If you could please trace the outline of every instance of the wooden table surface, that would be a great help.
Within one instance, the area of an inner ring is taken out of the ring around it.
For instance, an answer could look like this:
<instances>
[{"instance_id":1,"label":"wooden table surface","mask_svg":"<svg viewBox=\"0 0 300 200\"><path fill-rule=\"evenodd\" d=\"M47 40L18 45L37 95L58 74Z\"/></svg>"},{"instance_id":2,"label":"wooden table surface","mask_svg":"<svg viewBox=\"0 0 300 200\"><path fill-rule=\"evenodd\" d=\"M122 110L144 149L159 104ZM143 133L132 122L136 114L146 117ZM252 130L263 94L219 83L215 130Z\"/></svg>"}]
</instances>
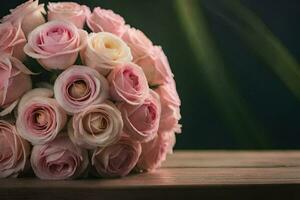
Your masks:
<instances>
[{"instance_id":1,"label":"wooden table surface","mask_svg":"<svg viewBox=\"0 0 300 200\"><path fill-rule=\"evenodd\" d=\"M27 199L41 200L56 199L89 200L116 199L120 200L127 199L185 199L237 199L241 200L248 199L265 199L300 200L300 151L265 151L261 152L239 151L177 151L167 159L163 167L155 172L129 176L121 179L97 179L66 181L42 181L35 178L11 179L6 179L0 180L0 200Z\"/></svg>"}]
</instances>

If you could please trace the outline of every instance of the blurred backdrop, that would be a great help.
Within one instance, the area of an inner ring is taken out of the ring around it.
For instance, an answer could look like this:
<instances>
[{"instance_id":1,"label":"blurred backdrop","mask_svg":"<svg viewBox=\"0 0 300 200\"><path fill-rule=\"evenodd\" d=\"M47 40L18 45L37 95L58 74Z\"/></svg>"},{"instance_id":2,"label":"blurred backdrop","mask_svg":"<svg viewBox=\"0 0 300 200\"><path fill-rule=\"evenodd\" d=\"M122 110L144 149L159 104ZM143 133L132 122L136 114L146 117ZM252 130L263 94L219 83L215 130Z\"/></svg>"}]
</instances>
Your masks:
<instances>
[{"instance_id":1,"label":"blurred backdrop","mask_svg":"<svg viewBox=\"0 0 300 200\"><path fill-rule=\"evenodd\" d=\"M299 25L300 13L300 0L160 0L73 0L91 7L98 6L111 9L123 16L129 24L142 30L154 43L162 46L168 58L176 79L178 92L182 101L181 111L182 115L183 133L177 136L176 149L300 149L300 143L300 29ZM9 9L25 1L17 0L4 1L1 5L1 16L7 15Z\"/></svg>"}]
</instances>

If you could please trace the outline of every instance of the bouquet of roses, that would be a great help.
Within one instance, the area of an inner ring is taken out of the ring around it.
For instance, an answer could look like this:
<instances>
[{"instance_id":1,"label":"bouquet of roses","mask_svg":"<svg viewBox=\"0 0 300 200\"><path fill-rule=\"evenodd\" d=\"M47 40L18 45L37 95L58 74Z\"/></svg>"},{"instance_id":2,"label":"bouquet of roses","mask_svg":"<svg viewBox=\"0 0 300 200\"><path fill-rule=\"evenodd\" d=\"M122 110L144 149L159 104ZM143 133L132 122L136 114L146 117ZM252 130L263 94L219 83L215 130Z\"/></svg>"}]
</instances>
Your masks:
<instances>
[{"instance_id":1,"label":"bouquet of roses","mask_svg":"<svg viewBox=\"0 0 300 200\"><path fill-rule=\"evenodd\" d=\"M49 3L46 10L43 4L39 4L38 0L30 0L10 11L11 13L1 19L0 32L0 178L16 177L30 167L38 178L45 179L71 179L84 176L89 172L96 176L105 177L121 177L133 172L151 171L161 166L168 153L171 153L175 143L175 133L180 133L180 100L177 93L174 79L167 59L161 47L154 45L141 31L127 25L122 17L112 11L97 7L92 12L87 6L69 2L57 3ZM38 71L30 65L34 62L39 64Z\"/></svg>"}]
</instances>

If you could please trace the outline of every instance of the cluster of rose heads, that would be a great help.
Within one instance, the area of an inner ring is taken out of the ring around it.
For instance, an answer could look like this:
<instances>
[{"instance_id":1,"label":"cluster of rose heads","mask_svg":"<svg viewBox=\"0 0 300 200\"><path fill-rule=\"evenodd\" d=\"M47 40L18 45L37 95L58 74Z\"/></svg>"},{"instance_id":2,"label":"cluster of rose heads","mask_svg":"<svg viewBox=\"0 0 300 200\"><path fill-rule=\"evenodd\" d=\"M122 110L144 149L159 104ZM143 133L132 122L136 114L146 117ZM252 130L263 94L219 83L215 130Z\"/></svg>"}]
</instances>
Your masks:
<instances>
[{"instance_id":1,"label":"cluster of rose heads","mask_svg":"<svg viewBox=\"0 0 300 200\"><path fill-rule=\"evenodd\" d=\"M72 179L91 175L102 177L123 177L132 172L150 171L158 168L175 146L175 134L181 132L180 119L180 100L177 93L174 79L166 56L160 46L156 46L139 30L128 26L122 17L112 11L97 7L92 11L86 6L71 2L55 3L48 3L47 8L36 0L30 0L10 11L11 13L1 19L0 32L0 178L15 177L22 175L30 167L38 178L50 180ZM45 74L52 79L48 80L42 79L39 84L31 79L37 80ZM34 70L30 63L40 66L40 71Z\"/></svg>"}]
</instances>

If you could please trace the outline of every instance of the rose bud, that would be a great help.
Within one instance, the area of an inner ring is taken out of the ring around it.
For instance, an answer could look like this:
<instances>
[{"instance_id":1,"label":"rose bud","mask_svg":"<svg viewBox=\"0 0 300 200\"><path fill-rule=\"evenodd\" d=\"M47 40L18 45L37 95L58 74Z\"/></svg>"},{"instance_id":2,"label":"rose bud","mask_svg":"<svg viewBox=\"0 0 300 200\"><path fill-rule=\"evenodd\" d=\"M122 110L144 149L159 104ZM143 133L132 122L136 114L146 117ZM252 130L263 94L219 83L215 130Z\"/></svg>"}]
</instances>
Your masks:
<instances>
[{"instance_id":1,"label":"rose bud","mask_svg":"<svg viewBox=\"0 0 300 200\"><path fill-rule=\"evenodd\" d=\"M124 135L117 143L111 145L104 148L99 148L94 151L91 160L93 168L94 167L96 174L102 177L123 177L129 174L136 164L138 160L141 153L141 143L134 141Z\"/></svg>"},{"instance_id":2,"label":"rose bud","mask_svg":"<svg viewBox=\"0 0 300 200\"><path fill-rule=\"evenodd\" d=\"M14 25L9 22L5 22L5 23L0 24L0 53L3 54L9 54L19 59L24 60L25 56L24 51L23 53L22 47L24 47L26 40L25 36L20 26L21 25Z\"/></svg>"},{"instance_id":3,"label":"rose bud","mask_svg":"<svg viewBox=\"0 0 300 200\"><path fill-rule=\"evenodd\" d=\"M48 6L48 19L49 21L56 20L64 20L72 23L77 27L81 29L83 28L85 23L86 17L90 15L90 10L87 6L83 5L79 5L78 3L72 2L61 2L55 3L49 2Z\"/></svg>"},{"instance_id":4,"label":"rose bud","mask_svg":"<svg viewBox=\"0 0 300 200\"><path fill-rule=\"evenodd\" d=\"M103 104L93 105L88 107L81 112L82 113L75 114L69 124L68 129L69 136L73 143L87 149L93 149L97 147L102 147L107 146L119 140L123 127L123 123L120 111L117 109L113 103L108 102Z\"/></svg>"},{"instance_id":5,"label":"rose bud","mask_svg":"<svg viewBox=\"0 0 300 200\"><path fill-rule=\"evenodd\" d=\"M6 22L8 21L14 24L18 24L21 23L22 30L23 30L26 36L34 29L38 26L45 23L45 20L43 14L47 14L44 8L44 4L39 4L39 0L28 0L28 1L20 5L14 9L10 10L11 13L1 19L1 22Z\"/></svg>"},{"instance_id":6,"label":"rose bud","mask_svg":"<svg viewBox=\"0 0 300 200\"><path fill-rule=\"evenodd\" d=\"M87 24L90 29L95 33L100 32L109 32L114 34L118 36L122 36L126 29L125 22L123 18L120 15L116 14L111 10L102 9L99 7L95 7L91 15L87 18Z\"/></svg>"},{"instance_id":7,"label":"rose bud","mask_svg":"<svg viewBox=\"0 0 300 200\"><path fill-rule=\"evenodd\" d=\"M161 107L159 97L155 92L151 90L149 96L145 99L143 103L139 105L132 105L124 103L120 103L118 106L121 112L124 123L124 131L133 139L137 140L141 142L147 142L153 139L157 134L158 129L160 120L161 111Z\"/></svg>"},{"instance_id":8,"label":"rose bud","mask_svg":"<svg viewBox=\"0 0 300 200\"><path fill-rule=\"evenodd\" d=\"M153 45L151 41L149 39L143 32L137 29L133 28L127 28L123 36L122 37L123 41L126 42L129 47L130 47L133 58L135 60L146 55L150 54L151 50L153 49Z\"/></svg>"},{"instance_id":9,"label":"rose bud","mask_svg":"<svg viewBox=\"0 0 300 200\"><path fill-rule=\"evenodd\" d=\"M22 139L18 134L16 129L14 125L5 121L1 120L0 121L0 178L17 177L21 172L25 170L26 166L27 160L30 154L30 147L29 143Z\"/></svg>"},{"instance_id":10,"label":"rose bud","mask_svg":"<svg viewBox=\"0 0 300 200\"><path fill-rule=\"evenodd\" d=\"M31 165L34 172L37 177L41 179L50 180L58 180L73 179L78 178L83 175L86 171L89 163L88 155L87 151L75 145L71 142L67 136L60 136L51 142L46 144L41 145L37 145L33 147L31 158Z\"/></svg>"},{"instance_id":11,"label":"rose bud","mask_svg":"<svg viewBox=\"0 0 300 200\"><path fill-rule=\"evenodd\" d=\"M108 77L108 80L110 84L110 92L112 99L119 102L122 101L132 105L138 105L142 103L149 94L149 89L147 81L144 73L142 69L138 66L132 63L127 63L116 66L114 70L110 74Z\"/></svg>"},{"instance_id":12,"label":"rose bud","mask_svg":"<svg viewBox=\"0 0 300 200\"><path fill-rule=\"evenodd\" d=\"M130 49L122 39L110 33L104 32L100 33L90 33L87 41L87 45L85 49L81 52L81 56L83 61L86 65L96 69L97 71L106 76L116 65L129 62L133 59L130 50Z\"/></svg>"},{"instance_id":13,"label":"rose bud","mask_svg":"<svg viewBox=\"0 0 300 200\"><path fill-rule=\"evenodd\" d=\"M168 84L162 85L158 87L155 91L156 92L160 95L160 100L162 107L162 111L160 123L159 128L159 132L175 132L180 133L181 131L181 125L178 123L181 118L180 111L180 107L181 103L176 89L175 81L172 79Z\"/></svg>"},{"instance_id":14,"label":"rose bud","mask_svg":"<svg viewBox=\"0 0 300 200\"><path fill-rule=\"evenodd\" d=\"M29 141L34 145L39 144L44 144L51 141L55 139L59 132L63 129L65 125L67 120L67 116L65 112L59 105L53 97L53 93L51 90L43 88L38 88L30 91L23 96L19 104L18 109L18 115L16 125L21 137Z\"/></svg>"},{"instance_id":15,"label":"rose bud","mask_svg":"<svg viewBox=\"0 0 300 200\"><path fill-rule=\"evenodd\" d=\"M136 167L138 171L152 171L160 167L161 167L162 162L166 160L167 154L171 154L173 152L173 148L175 144L176 140L174 132L162 132L157 135L154 139L146 143L142 143L142 152Z\"/></svg>"},{"instance_id":16,"label":"rose bud","mask_svg":"<svg viewBox=\"0 0 300 200\"><path fill-rule=\"evenodd\" d=\"M31 89L32 85L31 80L29 74L32 74L19 60L15 58L8 55L2 54L0 57L0 108L4 110L0 113L0 117L10 113L14 108L17 104L20 97L26 92Z\"/></svg>"},{"instance_id":17,"label":"rose bud","mask_svg":"<svg viewBox=\"0 0 300 200\"><path fill-rule=\"evenodd\" d=\"M173 76L168 60L161 47L155 46L151 51L150 53L142 57L136 59L136 60L133 61L143 69L146 76L149 84L152 85L158 85L166 83L170 81L173 77Z\"/></svg>"},{"instance_id":18,"label":"rose bud","mask_svg":"<svg viewBox=\"0 0 300 200\"><path fill-rule=\"evenodd\" d=\"M74 64L78 56L78 52L85 46L85 42L87 34L85 31L77 29L77 27L71 23L64 21L52 21L39 26L30 33L28 37L28 43L25 45L24 50L27 55L37 60L45 69L50 70L63 70Z\"/></svg>"},{"instance_id":19,"label":"rose bud","mask_svg":"<svg viewBox=\"0 0 300 200\"><path fill-rule=\"evenodd\" d=\"M108 93L109 88L107 80L100 74L95 70L91 68L84 66L72 66L59 75L55 82L54 89L55 97L60 105L70 114L80 112L88 106L101 103L105 101L108 97Z\"/></svg>"}]
</instances>

